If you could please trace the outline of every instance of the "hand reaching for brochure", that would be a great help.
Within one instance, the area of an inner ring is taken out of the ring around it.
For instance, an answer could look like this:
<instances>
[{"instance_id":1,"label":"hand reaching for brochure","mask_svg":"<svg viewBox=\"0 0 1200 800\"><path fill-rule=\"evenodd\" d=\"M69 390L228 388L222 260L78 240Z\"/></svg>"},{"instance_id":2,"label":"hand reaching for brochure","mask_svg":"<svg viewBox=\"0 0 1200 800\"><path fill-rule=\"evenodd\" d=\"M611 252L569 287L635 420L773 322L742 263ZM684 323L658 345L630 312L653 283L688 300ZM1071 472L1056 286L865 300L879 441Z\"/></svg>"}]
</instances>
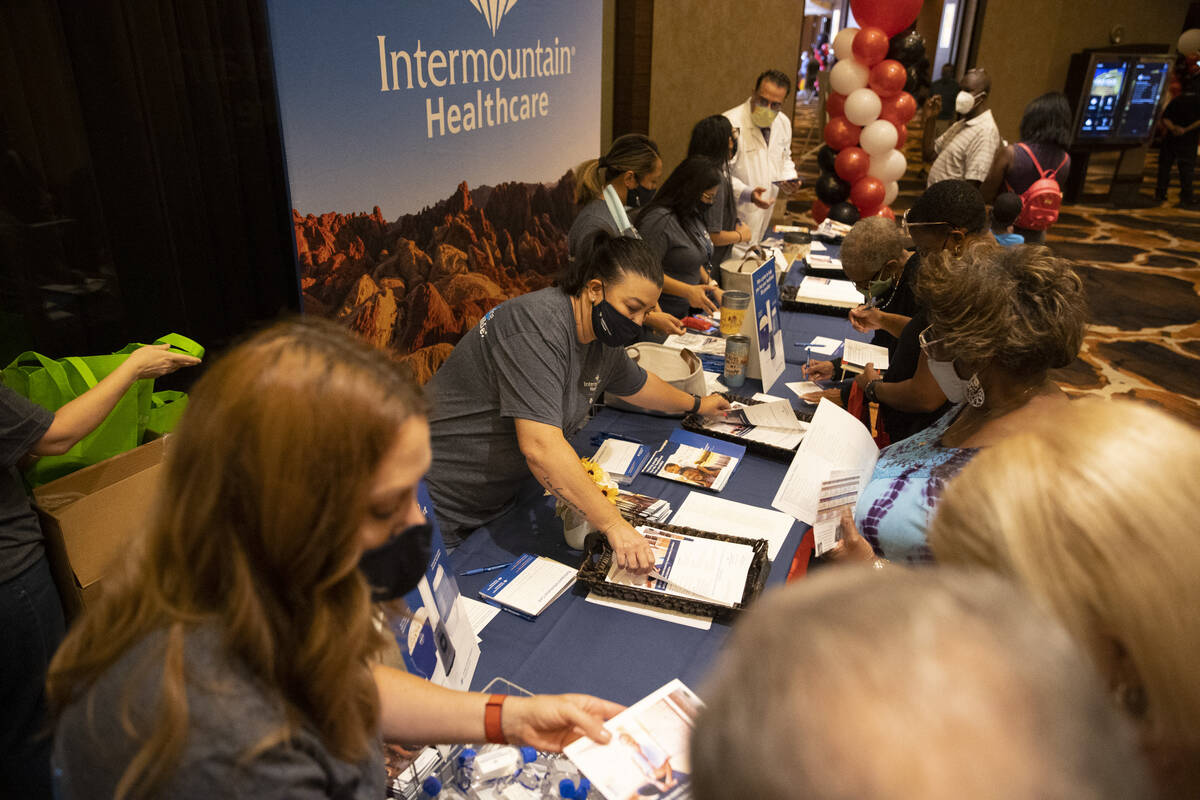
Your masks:
<instances>
[{"instance_id":1,"label":"hand reaching for brochure","mask_svg":"<svg viewBox=\"0 0 1200 800\"><path fill-rule=\"evenodd\" d=\"M752 193L752 201L756 207L764 209L770 208L772 204L771 201L767 201L764 197L767 190L766 187L756 187Z\"/></svg>"},{"instance_id":2,"label":"hand reaching for brochure","mask_svg":"<svg viewBox=\"0 0 1200 800\"><path fill-rule=\"evenodd\" d=\"M805 378L810 381L819 381L828 380L833 377L833 363L830 361L810 361L802 367L802 373Z\"/></svg>"},{"instance_id":3,"label":"hand reaching for brochure","mask_svg":"<svg viewBox=\"0 0 1200 800\"><path fill-rule=\"evenodd\" d=\"M670 314L659 311L652 311L647 313L645 318L644 327L662 333L669 335L683 335L686 331L679 319Z\"/></svg>"},{"instance_id":4,"label":"hand reaching for brochure","mask_svg":"<svg viewBox=\"0 0 1200 800\"><path fill-rule=\"evenodd\" d=\"M704 416L715 415L730 409L731 405L728 400L719 394L714 393L706 396L702 399L698 413Z\"/></svg>"},{"instance_id":5,"label":"hand reaching for brochure","mask_svg":"<svg viewBox=\"0 0 1200 800\"><path fill-rule=\"evenodd\" d=\"M852 510L848 508L843 511L840 526L841 540L834 545L825 555L830 561L840 563L872 563L876 556L872 547L866 539L862 537L855 524Z\"/></svg>"},{"instance_id":6,"label":"hand reaching for brochure","mask_svg":"<svg viewBox=\"0 0 1200 800\"><path fill-rule=\"evenodd\" d=\"M501 717L501 729L509 743L515 745L529 745L545 752L561 752L566 745L584 735L601 744L607 743L612 736L603 728L603 723L622 711L624 707L615 703L588 695L578 694L558 695L536 695L529 697L510 696L505 700Z\"/></svg>"},{"instance_id":7,"label":"hand reaching for brochure","mask_svg":"<svg viewBox=\"0 0 1200 800\"><path fill-rule=\"evenodd\" d=\"M856 331L864 333L876 330L882 327L882 312L877 308L870 307L866 305L861 305L849 311L849 320Z\"/></svg>"},{"instance_id":8,"label":"hand reaching for brochure","mask_svg":"<svg viewBox=\"0 0 1200 800\"><path fill-rule=\"evenodd\" d=\"M635 574L646 574L654 568L654 555L649 543L628 523L623 520L610 526L605 532L608 541L613 550L617 565Z\"/></svg>"}]
</instances>

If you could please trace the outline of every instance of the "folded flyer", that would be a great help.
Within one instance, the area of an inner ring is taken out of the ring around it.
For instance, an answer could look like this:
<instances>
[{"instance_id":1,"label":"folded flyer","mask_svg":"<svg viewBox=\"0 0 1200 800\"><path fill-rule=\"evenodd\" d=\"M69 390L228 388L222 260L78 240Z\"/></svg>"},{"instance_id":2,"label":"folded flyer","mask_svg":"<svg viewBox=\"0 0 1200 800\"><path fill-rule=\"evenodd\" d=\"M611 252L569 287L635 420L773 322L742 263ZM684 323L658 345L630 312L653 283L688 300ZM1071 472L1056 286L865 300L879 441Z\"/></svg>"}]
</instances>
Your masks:
<instances>
[{"instance_id":1,"label":"folded flyer","mask_svg":"<svg viewBox=\"0 0 1200 800\"><path fill-rule=\"evenodd\" d=\"M575 581L577 570L552 559L524 553L479 592L484 600L505 610L528 619L535 618L564 593Z\"/></svg>"},{"instance_id":2,"label":"folded flyer","mask_svg":"<svg viewBox=\"0 0 1200 800\"><path fill-rule=\"evenodd\" d=\"M655 798L659 800L684 800L690 797L690 773L689 744L696 717L704 704L699 697L676 678L603 724L613 736L608 744L602 745L584 737L568 745L563 752L606 798Z\"/></svg>"},{"instance_id":3,"label":"folded flyer","mask_svg":"<svg viewBox=\"0 0 1200 800\"><path fill-rule=\"evenodd\" d=\"M649 460L643 471L649 474L718 492L722 490L746 452L744 446L677 429L660 447Z\"/></svg>"},{"instance_id":4,"label":"folded flyer","mask_svg":"<svg viewBox=\"0 0 1200 800\"><path fill-rule=\"evenodd\" d=\"M655 571L648 575L631 573L613 563L606 578L607 582L673 596L731 607L742 601L755 551L749 545L665 531L649 526L639 526L637 530L651 546L655 561Z\"/></svg>"}]
</instances>

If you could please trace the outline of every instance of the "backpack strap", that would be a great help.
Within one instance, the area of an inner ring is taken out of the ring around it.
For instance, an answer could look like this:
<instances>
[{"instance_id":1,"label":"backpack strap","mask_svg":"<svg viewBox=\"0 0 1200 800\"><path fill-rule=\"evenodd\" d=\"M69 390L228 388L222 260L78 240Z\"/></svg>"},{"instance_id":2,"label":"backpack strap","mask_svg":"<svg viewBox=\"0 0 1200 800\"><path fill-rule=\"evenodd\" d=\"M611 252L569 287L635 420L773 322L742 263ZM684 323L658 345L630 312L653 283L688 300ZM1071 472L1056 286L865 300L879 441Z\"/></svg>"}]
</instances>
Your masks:
<instances>
[{"instance_id":1,"label":"backpack strap","mask_svg":"<svg viewBox=\"0 0 1200 800\"><path fill-rule=\"evenodd\" d=\"M1057 181L1057 176L1059 172L1066 163L1068 159L1068 154L1064 153L1062 160L1058 166L1052 170L1044 170L1041 165L1036 156L1028 145L1022 142L1018 142L1017 147L1021 148L1030 158L1041 179L1044 179L1053 176Z\"/></svg>"}]
</instances>

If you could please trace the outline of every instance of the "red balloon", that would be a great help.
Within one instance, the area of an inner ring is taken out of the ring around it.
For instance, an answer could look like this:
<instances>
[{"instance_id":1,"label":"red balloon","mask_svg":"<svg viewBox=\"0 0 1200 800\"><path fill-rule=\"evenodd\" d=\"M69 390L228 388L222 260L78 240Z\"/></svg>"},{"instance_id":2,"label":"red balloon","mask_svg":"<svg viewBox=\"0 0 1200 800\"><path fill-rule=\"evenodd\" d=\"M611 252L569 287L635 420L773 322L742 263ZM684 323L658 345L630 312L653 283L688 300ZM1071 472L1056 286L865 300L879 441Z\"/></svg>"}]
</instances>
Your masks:
<instances>
[{"instance_id":1,"label":"red balloon","mask_svg":"<svg viewBox=\"0 0 1200 800\"><path fill-rule=\"evenodd\" d=\"M839 177L853 185L862 178L866 176L869 167L870 157L865 151L858 147L852 146L841 150L838 154L835 161L835 171Z\"/></svg>"},{"instance_id":2,"label":"red balloon","mask_svg":"<svg viewBox=\"0 0 1200 800\"><path fill-rule=\"evenodd\" d=\"M874 213L868 216L877 216L884 217L890 220L895 220L895 215L892 209L888 206L880 206Z\"/></svg>"},{"instance_id":3,"label":"red balloon","mask_svg":"<svg viewBox=\"0 0 1200 800\"><path fill-rule=\"evenodd\" d=\"M882 29L886 36L891 37L904 30L916 20L922 5L922 0L851 0L850 4L853 17L861 26L870 26Z\"/></svg>"},{"instance_id":4,"label":"red balloon","mask_svg":"<svg viewBox=\"0 0 1200 800\"><path fill-rule=\"evenodd\" d=\"M868 216L867 212L873 212L881 206L886 194L885 186L879 179L872 177L866 177L853 184L850 194L850 202L860 210L864 216Z\"/></svg>"},{"instance_id":5,"label":"red balloon","mask_svg":"<svg viewBox=\"0 0 1200 800\"><path fill-rule=\"evenodd\" d=\"M880 117L895 122L906 124L912 119L917 110L917 104L911 94L902 91L891 96L881 98L881 110Z\"/></svg>"},{"instance_id":6,"label":"red balloon","mask_svg":"<svg viewBox=\"0 0 1200 800\"><path fill-rule=\"evenodd\" d=\"M819 225L827 216L831 208L818 199L814 199L811 211L814 221Z\"/></svg>"},{"instance_id":7,"label":"red balloon","mask_svg":"<svg viewBox=\"0 0 1200 800\"><path fill-rule=\"evenodd\" d=\"M907 72L905 66L897 60L889 59L878 62L871 70L868 85L881 99L894 96L902 91L907 81Z\"/></svg>"},{"instance_id":8,"label":"red balloon","mask_svg":"<svg viewBox=\"0 0 1200 800\"><path fill-rule=\"evenodd\" d=\"M907 125L891 120L887 120L890 122L896 127L898 137L896 149L903 150L907 141L908 131Z\"/></svg>"},{"instance_id":9,"label":"red balloon","mask_svg":"<svg viewBox=\"0 0 1200 800\"><path fill-rule=\"evenodd\" d=\"M831 92L826 102L826 109L831 119L837 117L844 116L844 107L846 96L835 92Z\"/></svg>"},{"instance_id":10,"label":"red balloon","mask_svg":"<svg viewBox=\"0 0 1200 800\"><path fill-rule=\"evenodd\" d=\"M824 130L824 140L833 149L838 151L857 144L861 130L861 128L852 124L842 115L829 120Z\"/></svg>"},{"instance_id":11,"label":"red balloon","mask_svg":"<svg viewBox=\"0 0 1200 800\"><path fill-rule=\"evenodd\" d=\"M852 51L855 59L865 66L870 67L874 66L885 58L889 48L889 37L884 31L876 27L863 27L855 34L852 45Z\"/></svg>"}]
</instances>

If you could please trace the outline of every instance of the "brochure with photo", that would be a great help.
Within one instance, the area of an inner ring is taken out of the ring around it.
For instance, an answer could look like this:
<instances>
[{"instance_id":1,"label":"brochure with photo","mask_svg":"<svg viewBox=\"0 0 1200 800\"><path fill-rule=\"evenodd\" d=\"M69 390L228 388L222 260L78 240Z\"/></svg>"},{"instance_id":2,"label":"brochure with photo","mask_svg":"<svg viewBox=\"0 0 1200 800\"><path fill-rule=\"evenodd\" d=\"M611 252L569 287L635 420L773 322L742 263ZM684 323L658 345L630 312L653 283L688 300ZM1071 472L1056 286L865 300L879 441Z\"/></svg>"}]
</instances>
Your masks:
<instances>
[{"instance_id":1,"label":"brochure with photo","mask_svg":"<svg viewBox=\"0 0 1200 800\"><path fill-rule=\"evenodd\" d=\"M745 453L744 446L676 429L649 460L643 472L717 492L722 490Z\"/></svg>"},{"instance_id":2,"label":"brochure with photo","mask_svg":"<svg viewBox=\"0 0 1200 800\"><path fill-rule=\"evenodd\" d=\"M658 800L684 800L690 797L690 773L689 744L696 717L703 705L698 696L676 678L605 723L605 727L613 736L608 744L601 745L585 737L568 745L563 751L603 795L611 800L626 800L632 798L654 798Z\"/></svg>"},{"instance_id":3,"label":"brochure with photo","mask_svg":"<svg viewBox=\"0 0 1200 800\"><path fill-rule=\"evenodd\" d=\"M636 529L648 542L654 555L655 569L649 575L631 573L613 563L606 578L609 583L731 607L742 601L754 553L753 548L747 545L665 531L648 526L641 526Z\"/></svg>"}]
</instances>

